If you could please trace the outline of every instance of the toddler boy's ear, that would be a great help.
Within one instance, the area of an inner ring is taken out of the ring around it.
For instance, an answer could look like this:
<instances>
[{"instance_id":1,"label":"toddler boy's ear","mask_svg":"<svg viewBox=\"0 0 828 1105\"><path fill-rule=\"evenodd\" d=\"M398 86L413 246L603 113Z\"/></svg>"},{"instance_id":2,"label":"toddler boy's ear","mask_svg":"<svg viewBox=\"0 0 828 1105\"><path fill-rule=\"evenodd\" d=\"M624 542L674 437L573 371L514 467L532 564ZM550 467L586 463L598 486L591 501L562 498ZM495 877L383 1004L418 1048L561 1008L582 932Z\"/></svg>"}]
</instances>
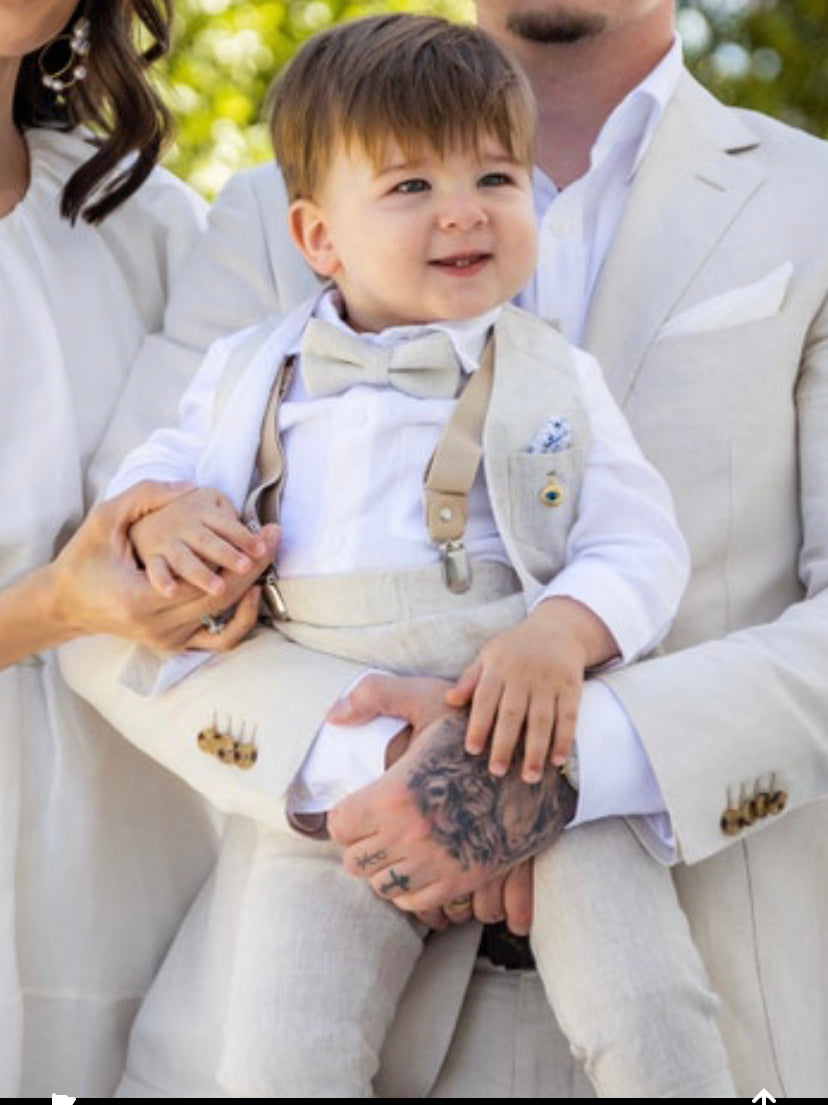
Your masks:
<instances>
[{"instance_id":1,"label":"toddler boy's ear","mask_svg":"<svg viewBox=\"0 0 828 1105\"><path fill-rule=\"evenodd\" d=\"M333 278L338 270L340 263L334 244L329 233L326 217L322 209L313 199L297 199L291 204L288 214L289 231L295 244L313 270L319 275L326 278Z\"/></svg>"}]
</instances>

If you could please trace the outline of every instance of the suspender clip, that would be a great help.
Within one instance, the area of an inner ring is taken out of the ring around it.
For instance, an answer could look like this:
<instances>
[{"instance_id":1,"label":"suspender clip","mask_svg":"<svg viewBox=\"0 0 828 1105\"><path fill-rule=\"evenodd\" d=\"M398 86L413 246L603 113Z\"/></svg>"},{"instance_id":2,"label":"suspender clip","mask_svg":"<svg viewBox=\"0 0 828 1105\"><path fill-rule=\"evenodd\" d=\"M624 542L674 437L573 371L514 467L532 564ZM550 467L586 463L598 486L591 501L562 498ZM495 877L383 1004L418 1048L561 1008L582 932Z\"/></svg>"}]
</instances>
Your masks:
<instances>
[{"instance_id":1,"label":"suspender clip","mask_svg":"<svg viewBox=\"0 0 828 1105\"><path fill-rule=\"evenodd\" d=\"M471 584L471 565L467 551L461 539L453 539L445 542L440 546L442 555L445 581L448 588L452 593L462 593L467 591Z\"/></svg>"},{"instance_id":2,"label":"suspender clip","mask_svg":"<svg viewBox=\"0 0 828 1105\"><path fill-rule=\"evenodd\" d=\"M261 577L263 601L272 619L278 621L290 620L286 604L278 586L278 580L274 570L270 569Z\"/></svg>"}]
</instances>

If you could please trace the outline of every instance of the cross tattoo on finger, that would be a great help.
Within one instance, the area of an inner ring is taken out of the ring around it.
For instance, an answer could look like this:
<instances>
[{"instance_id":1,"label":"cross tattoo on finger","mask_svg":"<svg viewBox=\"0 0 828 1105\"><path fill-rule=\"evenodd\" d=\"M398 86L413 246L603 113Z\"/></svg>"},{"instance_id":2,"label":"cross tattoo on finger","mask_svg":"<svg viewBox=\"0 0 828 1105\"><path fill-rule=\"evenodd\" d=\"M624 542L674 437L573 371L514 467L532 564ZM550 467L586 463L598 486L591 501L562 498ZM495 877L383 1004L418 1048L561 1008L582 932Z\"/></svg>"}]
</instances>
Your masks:
<instances>
[{"instance_id":1,"label":"cross tattoo on finger","mask_svg":"<svg viewBox=\"0 0 828 1105\"><path fill-rule=\"evenodd\" d=\"M406 893L410 888L410 880L409 876L403 874L399 875L391 868L389 871L390 880L379 888L381 894L387 894L394 889L399 889Z\"/></svg>"}]
</instances>

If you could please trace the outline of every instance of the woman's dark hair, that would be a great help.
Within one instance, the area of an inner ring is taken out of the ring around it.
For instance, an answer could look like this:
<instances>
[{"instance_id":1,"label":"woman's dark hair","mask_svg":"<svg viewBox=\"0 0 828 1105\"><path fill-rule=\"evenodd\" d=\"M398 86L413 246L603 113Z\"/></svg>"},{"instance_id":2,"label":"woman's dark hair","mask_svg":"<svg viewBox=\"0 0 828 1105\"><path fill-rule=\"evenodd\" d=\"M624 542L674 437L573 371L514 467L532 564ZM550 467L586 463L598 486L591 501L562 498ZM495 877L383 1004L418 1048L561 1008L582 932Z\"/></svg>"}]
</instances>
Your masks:
<instances>
[{"instance_id":1,"label":"woman's dark hair","mask_svg":"<svg viewBox=\"0 0 828 1105\"><path fill-rule=\"evenodd\" d=\"M146 69L168 49L173 0L81 0L66 27L67 33L83 14L90 20L90 47L84 63L88 75L60 95L43 84L38 51L23 58L15 91L13 110L15 124L22 129L36 127L68 130L79 125L88 126L95 135L95 153L72 174L62 193L61 214L74 223L80 213L87 222L98 223L139 188L158 161L171 129L171 118L161 99L146 79ZM49 60L58 66L70 58L68 41L53 42ZM141 23L141 37L149 42L138 47L135 36Z\"/></svg>"}]
</instances>

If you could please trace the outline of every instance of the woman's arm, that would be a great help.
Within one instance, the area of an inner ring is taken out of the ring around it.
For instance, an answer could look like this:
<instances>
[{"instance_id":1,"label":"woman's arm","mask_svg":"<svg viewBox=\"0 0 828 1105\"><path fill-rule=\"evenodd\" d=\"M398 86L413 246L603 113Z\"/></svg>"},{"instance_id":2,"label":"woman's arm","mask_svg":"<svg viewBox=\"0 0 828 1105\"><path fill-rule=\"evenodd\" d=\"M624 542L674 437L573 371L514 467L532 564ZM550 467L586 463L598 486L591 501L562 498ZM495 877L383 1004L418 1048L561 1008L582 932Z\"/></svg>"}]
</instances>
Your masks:
<instances>
[{"instance_id":1,"label":"woman's arm","mask_svg":"<svg viewBox=\"0 0 828 1105\"><path fill-rule=\"evenodd\" d=\"M242 638L255 622L259 591L251 586L273 556L272 546L245 576L229 577L227 590L217 600L183 585L172 601L157 594L135 562L128 537L129 526L148 512L162 507L189 489L189 485L142 482L116 498L94 508L52 564L34 570L0 591L0 670L29 655L87 634L110 634L131 639L158 649L179 649L185 647L229 648ZM201 627L202 617L216 613L247 593L235 617L220 635L209 636Z\"/></svg>"}]
</instances>

